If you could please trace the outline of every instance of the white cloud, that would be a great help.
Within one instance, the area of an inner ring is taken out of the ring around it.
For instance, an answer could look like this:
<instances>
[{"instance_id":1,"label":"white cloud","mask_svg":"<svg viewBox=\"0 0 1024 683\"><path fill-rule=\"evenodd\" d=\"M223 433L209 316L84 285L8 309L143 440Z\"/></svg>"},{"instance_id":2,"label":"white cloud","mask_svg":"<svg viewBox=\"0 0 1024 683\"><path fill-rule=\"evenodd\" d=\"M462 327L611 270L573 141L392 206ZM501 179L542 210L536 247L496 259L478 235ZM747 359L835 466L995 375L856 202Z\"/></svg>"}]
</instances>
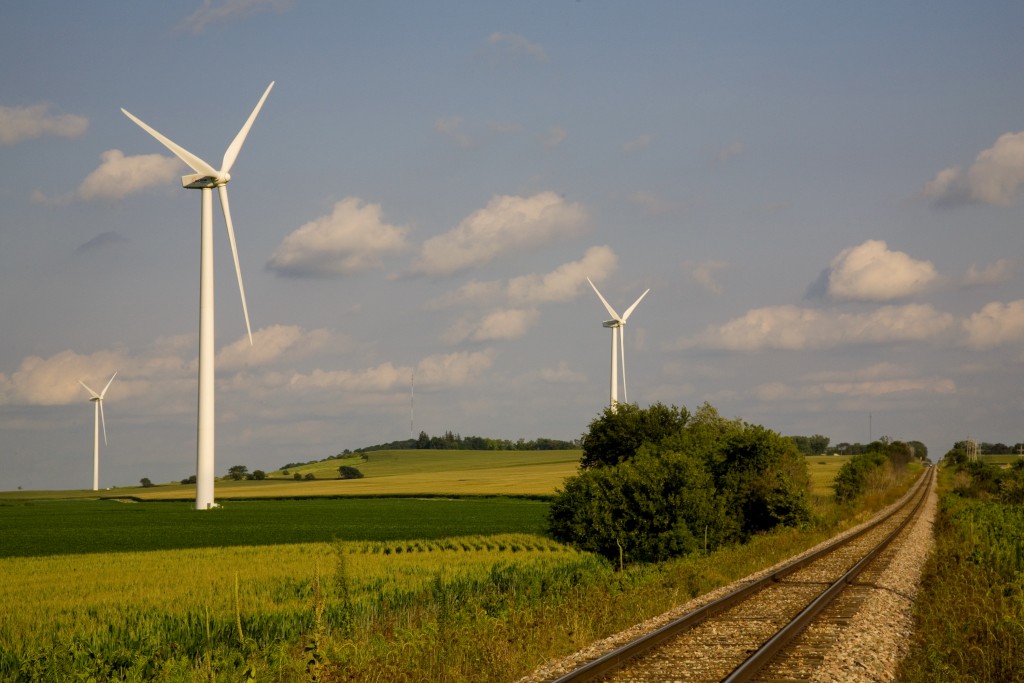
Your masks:
<instances>
[{"instance_id":1,"label":"white cloud","mask_svg":"<svg viewBox=\"0 0 1024 683\"><path fill-rule=\"evenodd\" d=\"M542 368L540 372L541 378L546 382L558 384L571 383L580 383L586 381L586 374L571 370L566 361L560 361L556 368Z\"/></svg>"},{"instance_id":2,"label":"white cloud","mask_svg":"<svg viewBox=\"0 0 1024 683\"><path fill-rule=\"evenodd\" d=\"M475 212L459 223L453 230L429 239L422 245L421 253L412 266L412 273L430 275L448 275L487 263L502 253L538 247L556 238L578 234L585 228L586 212L580 204L567 202L556 194L549 191L526 197L504 195L493 197L486 207Z\"/></svg>"},{"instance_id":3,"label":"white cloud","mask_svg":"<svg viewBox=\"0 0 1024 683\"><path fill-rule=\"evenodd\" d=\"M416 376L418 385L437 387L452 387L463 386L480 377L481 373L492 366L496 352L492 348L481 351L431 355L417 363Z\"/></svg>"},{"instance_id":4,"label":"white cloud","mask_svg":"<svg viewBox=\"0 0 1024 683\"><path fill-rule=\"evenodd\" d=\"M639 207L651 215L660 216L668 214L678 209L677 204L671 201L665 199L654 193L647 191L637 191L628 196L628 201L632 204Z\"/></svg>"},{"instance_id":5,"label":"white cloud","mask_svg":"<svg viewBox=\"0 0 1024 683\"><path fill-rule=\"evenodd\" d=\"M242 17L262 11L274 11L279 13L287 10L293 5L295 0L203 0L201 7L183 21L183 26L193 33L201 33L208 26L213 23Z\"/></svg>"},{"instance_id":6,"label":"white cloud","mask_svg":"<svg viewBox=\"0 0 1024 683\"><path fill-rule=\"evenodd\" d=\"M510 279L505 286L499 281L480 282L472 280L455 291L428 303L428 308L437 309L461 305L500 305L474 320L467 316L450 323L442 335L442 340L452 345L468 340L479 341L506 340L520 338L536 323L539 313L536 307L541 304L571 300L584 290L587 276L600 281L617 268L617 256L608 246L597 246L589 248L581 260L564 264L546 274L530 274Z\"/></svg>"},{"instance_id":7,"label":"white cloud","mask_svg":"<svg viewBox=\"0 0 1024 683\"><path fill-rule=\"evenodd\" d=\"M962 327L968 336L967 345L978 350L983 350L1006 344L1024 341L1024 300L1017 300L1008 303L992 302L985 305L981 310L962 322Z\"/></svg>"},{"instance_id":8,"label":"white cloud","mask_svg":"<svg viewBox=\"0 0 1024 683\"><path fill-rule=\"evenodd\" d=\"M102 164L88 175L77 190L77 195L83 200L101 199L116 200L153 185L170 182L177 179L183 167L178 159L157 154L126 156L120 150L112 149L101 153Z\"/></svg>"},{"instance_id":9,"label":"white cloud","mask_svg":"<svg viewBox=\"0 0 1024 683\"><path fill-rule=\"evenodd\" d=\"M932 262L915 260L903 252L889 250L885 242L878 240L869 240L858 246L844 249L833 259L828 277L827 293L832 299L850 301L889 301L922 292L937 279L937 274Z\"/></svg>"},{"instance_id":10,"label":"white cloud","mask_svg":"<svg viewBox=\"0 0 1024 683\"><path fill-rule=\"evenodd\" d=\"M617 257L613 250L606 245L590 247L581 260L564 264L544 275L532 274L512 278L508 283L507 292L509 301L515 304L535 304L567 301L574 298L587 287L586 282L587 277L599 282L604 279L617 268Z\"/></svg>"},{"instance_id":11,"label":"white cloud","mask_svg":"<svg viewBox=\"0 0 1024 683\"><path fill-rule=\"evenodd\" d=\"M73 138L82 135L88 127L88 119L81 116L68 114L62 115L52 115L48 113L48 105L44 104L22 107L14 107L0 106L0 144L8 145L48 135Z\"/></svg>"},{"instance_id":12,"label":"white cloud","mask_svg":"<svg viewBox=\"0 0 1024 683\"><path fill-rule=\"evenodd\" d=\"M962 280L963 286L980 286L996 284L1008 281L1012 277L1014 266L1010 260L1004 258L996 261L984 267L980 268L973 264L970 265Z\"/></svg>"},{"instance_id":13,"label":"white cloud","mask_svg":"<svg viewBox=\"0 0 1024 683\"><path fill-rule=\"evenodd\" d=\"M463 131L463 118L454 116L438 119L434 124L433 129L437 132L449 138L462 147L467 147L471 146L472 142L471 138Z\"/></svg>"},{"instance_id":14,"label":"white cloud","mask_svg":"<svg viewBox=\"0 0 1024 683\"><path fill-rule=\"evenodd\" d=\"M490 35L487 42L492 45L503 46L514 53L527 55L538 61L545 62L549 59L543 46L531 42L523 36L518 34L511 34L496 32Z\"/></svg>"},{"instance_id":15,"label":"white cloud","mask_svg":"<svg viewBox=\"0 0 1024 683\"><path fill-rule=\"evenodd\" d=\"M745 151L745 147L742 142L736 141L719 151L717 158L719 162L723 163L735 157L742 155Z\"/></svg>"},{"instance_id":16,"label":"white cloud","mask_svg":"<svg viewBox=\"0 0 1024 683\"><path fill-rule=\"evenodd\" d=\"M471 337L472 341L491 341L517 339L523 336L535 323L539 314L537 310L532 308L512 308L510 309L499 309L488 313L477 326Z\"/></svg>"},{"instance_id":17,"label":"white cloud","mask_svg":"<svg viewBox=\"0 0 1024 683\"><path fill-rule=\"evenodd\" d=\"M305 224L285 238L267 263L268 269L285 276L319 278L343 276L381 267L381 256L401 252L407 247L406 236L409 228L387 224L381 220L381 206L377 204L363 204L359 198L351 197L336 203L332 213Z\"/></svg>"},{"instance_id":18,"label":"white cloud","mask_svg":"<svg viewBox=\"0 0 1024 683\"><path fill-rule=\"evenodd\" d=\"M385 363L361 371L343 370L328 371L317 369L308 374L294 374L288 382L288 388L299 391L320 390L363 392L378 392L389 391L408 382L411 372L409 368L396 367L390 363Z\"/></svg>"},{"instance_id":19,"label":"white cloud","mask_svg":"<svg viewBox=\"0 0 1024 683\"><path fill-rule=\"evenodd\" d=\"M649 147L652 143L654 139L652 135L648 134L644 134L635 139L627 142L623 146L623 152L630 153Z\"/></svg>"},{"instance_id":20,"label":"white cloud","mask_svg":"<svg viewBox=\"0 0 1024 683\"><path fill-rule=\"evenodd\" d=\"M838 313L787 305L752 309L743 316L719 326L712 326L694 338L681 340L679 348L699 347L737 351L753 351L765 349L800 350L833 348L848 345L929 340L953 326L953 316L936 310L928 305L915 304L902 306L884 306L869 313L857 314Z\"/></svg>"},{"instance_id":21,"label":"white cloud","mask_svg":"<svg viewBox=\"0 0 1024 683\"><path fill-rule=\"evenodd\" d=\"M709 260L696 263L687 263L683 266L690 268L690 276L691 280L703 288L712 293L717 295L722 293L722 289L721 285L716 278L716 272L730 267L730 262L720 260Z\"/></svg>"},{"instance_id":22,"label":"white cloud","mask_svg":"<svg viewBox=\"0 0 1024 683\"><path fill-rule=\"evenodd\" d=\"M307 330L297 326L275 325L257 330L253 334L253 341L251 345L246 334L233 343L221 349L216 358L216 367L218 371L227 372L266 366L286 360L293 361L305 358L328 347L336 350L349 346L347 340L326 329Z\"/></svg>"},{"instance_id":23,"label":"white cloud","mask_svg":"<svg viewBox=\"0 0 1024 683\"><path fill-rule=\"evenodd\" d=\"M548 129L541 137L541 142L544 148L550 150L560 145L567 137L567 132L562 126L555 126Z\"/></svg>"},{"instance_id":24,"label":"white cloud","mask_svg":"<svg viewBox=\"0 0 1024 683\"><path fill-rule=\"evenodd\" d=\"M1024 180L1024 132L1002 134L993 146L979 153L972 165L965 171L958 165L941 170L926 186L922 194L938 205L955 205L973 203L981 203L1009 207L1014 201Z\"/></svg>"}]
</instances>

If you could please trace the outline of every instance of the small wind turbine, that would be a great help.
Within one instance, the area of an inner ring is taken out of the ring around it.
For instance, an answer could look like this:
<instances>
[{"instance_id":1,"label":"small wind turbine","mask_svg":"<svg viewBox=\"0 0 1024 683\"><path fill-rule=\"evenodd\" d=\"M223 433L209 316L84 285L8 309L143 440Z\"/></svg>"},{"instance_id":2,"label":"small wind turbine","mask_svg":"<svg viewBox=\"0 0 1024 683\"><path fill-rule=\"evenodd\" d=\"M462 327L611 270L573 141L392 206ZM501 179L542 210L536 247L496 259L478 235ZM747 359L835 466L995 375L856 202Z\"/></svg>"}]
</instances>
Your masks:
<instances>
[{"instance_id":1,"label":"small wind turbine","mask_svg":"<svg viewBox=\"0 0 1024 683\"><path fill-rule=\"evenodd\" d=\"M197 445L196 509L203 510L214 507L215 438L214 381L214 301L212 213L212 187L218 189L234 263L249 340L253 343L226 186L231 178L230 171L254 121L275 82L271 82L249 117L226 151L219 170L156 131L123 108L122 112L171 151L196 172L182 177L182 187L202 190L201 214L200 323L199 374Z\"/></svg>"},{"instance_id":2,"label":"small wind turbine","mask_svg":"<svg viewBox=\"0 0 1024 683\"><path fill-rule=\"evenodd\" d=\"M621 353L623 391L625 399L628 403L628 395L626 391L625 359L623 330L627 320L637 306L650 290L645 290L635 302L621 316L615 311L588 277L587 279L612 319L602 323L603 327L610 328L612 333L611 345L610 407L614 411L618 402L617 384L618 380L618 360Z\"/></svg>"},{"instance_id":3,"label":"small wind turbine","mask_svg":"<svg viewBox=\"0 0 1024 683\"><path fill-rule=\"evenodd\" d=\"M95 404L94 431L93 484L92 490L99 491L99 433L102 426L104 441L104 445L107 445L107 437L105 427L105 421L102 404L107 390L112 382L117 373L116 370L102 391L98 393L93 390L81 380L78 381L91 395L90 401Z\"/></svg>"}]
</instances>

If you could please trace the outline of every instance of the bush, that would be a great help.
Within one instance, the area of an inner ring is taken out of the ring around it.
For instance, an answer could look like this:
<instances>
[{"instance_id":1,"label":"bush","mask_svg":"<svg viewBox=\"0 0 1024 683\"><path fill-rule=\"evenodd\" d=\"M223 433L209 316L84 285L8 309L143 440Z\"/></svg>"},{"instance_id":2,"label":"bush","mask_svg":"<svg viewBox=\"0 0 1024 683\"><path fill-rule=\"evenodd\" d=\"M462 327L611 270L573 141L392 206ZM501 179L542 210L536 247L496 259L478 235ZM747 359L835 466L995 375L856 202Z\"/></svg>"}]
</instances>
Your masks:
<instances>
[{"instance_id":1,"label":"bush","mask_svg":"<svg viewBox=\"0 0 1024 683\"><path fill-rule=\"evenodd\" d=\"M658 444L666 437L675 434L685 426L690 417L686 408L669 407L659 402L643 410L635 404L621 403L614 408L605 408L602 414L590 423L588 433L583 436L583 454L580 465L585 469L618 464L633 457L641 446L648 443Z\"/></svg>"},{"instance_id":2,"label":"bush","mask_svg":"<svg viewBox=\"0 0 1024 683\"><path fill-rule=\"evenodd\" d=\"M550 532L557 539L600 554L613 561L656 561L718 547L782 525L798 525L810 519L807 465L792 441L762 427L724 419L707 403L691 419L687 411L658 404L647 410L620 405L618 413L607 412L590 424L600 444L610 443L609 434L618 434L628 446L616 453L610 448L602 452L618 461L600 461L591 450L591 461L581 474L569 479L552 504L549 515ZM592 443L591 435L586 435L583 443Z\"/></svg>"},{"instance_id":3,"label":"bush","mask_svg":"<svg viewBox=\"0 0 1024 683\"><path fill-rule=\"evenodd\" d=\"M340 479L359 479L364 477L363 473L355 467L343 465L338 468Z\"/></svg>"},{"instance_id":4,"label":"bush","mask_svg":"<svg viewBox=\"0 0 1024 683\"><path fill-rule=\"evenodd\" d=\"M843 503L854 499L865 491L871 473L884 465L887 461L887 457L880 452L871 452L854 456L843 464L836 476L833 485L837 502Z\"/></svg>"}]
</instances>

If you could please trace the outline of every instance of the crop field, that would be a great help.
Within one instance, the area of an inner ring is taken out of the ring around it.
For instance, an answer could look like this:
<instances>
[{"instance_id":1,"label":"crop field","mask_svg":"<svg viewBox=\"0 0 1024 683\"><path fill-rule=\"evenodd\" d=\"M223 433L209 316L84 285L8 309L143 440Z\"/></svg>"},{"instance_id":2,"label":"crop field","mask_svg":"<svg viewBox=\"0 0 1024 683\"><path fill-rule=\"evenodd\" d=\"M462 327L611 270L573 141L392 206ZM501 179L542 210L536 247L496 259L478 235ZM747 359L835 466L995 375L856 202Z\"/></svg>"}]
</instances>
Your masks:
<instances>
[{"instance_id":1,"label":"crop field","mask_svg":"<svg viewBox=\"0 0 1024 683\"><path fill-rule=\"evenodd\" d=\"M543 533L548 505L545 501L503 498L479 498L459 499L439 498L377 498L231 501L212 511L197 512L185 502L151 502L137 503L102 500L0 502L0 557L183 549L190 548L289 544L343 540L376 541L412 538L425 540L464 535L515 533Z\"/></svg>"},{"instance_id":2,"label":"crop field","mask_svg":"<svg viewBox=\"0 0 1024 683\"><path fill-rule=\"evenodd\" d=\"M400 451L376 453L358 464L366 479L293 481L282 474L268 481L217 482L219 509L197 513L184 501L143 501L82 499L0 494L0 602L0 680L65 680L82 677L98 680L509 680L547 658L662 610L662 605L710 588L819 538L794 532L761 542L760 548L725 561L711 557L618 572L601 558L557 544L544 536L548 504L540 492L552 493L576 467L578 452L536 452L502 460L503 453L433 451L428 459ZM842 458L807 459L816 487L824 497ZM337 459L290 470L327 476L352 460ZM162 486L134 492L179 491L169 498L188 498L192 487ZM489 492L500 489L523 497L464 496L466 491ZM360 495L340 496L329 488L363 484ZM273 495L274 486L290 492L286 499L264 500L252 494ZM415 496L391 497L405 490Z\"/></svg>"}]
</instances>

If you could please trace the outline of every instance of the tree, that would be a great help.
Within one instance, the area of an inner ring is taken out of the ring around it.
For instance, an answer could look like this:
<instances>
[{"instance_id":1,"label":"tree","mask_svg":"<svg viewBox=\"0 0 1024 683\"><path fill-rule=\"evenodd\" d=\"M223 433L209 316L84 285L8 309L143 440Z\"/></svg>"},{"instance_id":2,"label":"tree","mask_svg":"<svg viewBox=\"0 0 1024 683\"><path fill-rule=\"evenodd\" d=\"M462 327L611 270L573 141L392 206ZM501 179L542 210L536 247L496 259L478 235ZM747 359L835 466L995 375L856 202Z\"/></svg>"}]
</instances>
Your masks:
<instances>
[{"instance_id":1,"label":"tree","mask_svg":"<svg viewBox=\"0 0 1024 683\"><path fill-rule=\"evenodd\" d=\"M153 487L154 485L150 479L145 477L143 477L140 481L141 487L146 488Z\"/></svg>"},{"instance_id":2,"label":"tree","mask_svg":"<svg viewBox=\"0 0 1024 683\"><path fill-rule=\"evenodd\" d=\"M250 474L248 478L252 480L265 480L267 476L265 471L257 469Z\"/></svg>"},{"instance_id":3,"label":"tree","mask_svg":"<svg viewBox=\"0 0 1024 683\"><path fill-rule=\"evenodd\" d=\"M243 465L236 465L229 468L227 478L238 481L245 479L248 472L247 466Z\"/></svg>"},{"instance_id":4,"label":"tree","mask_svg":"<svg viewBox=\"0 0 1024 683\"><path fill-rule=\"evenodd\" d=\"M608 407L590 423L588 432L583 436L583 454L580 465L585 469L618 464L633 457L644 443L660 443L664 438L677 433L686 425L690 415L686 409L665 405L659 402L643 410L637 404L620 403L614 408Z\"/></svg>"},{"instance_id":5,"label":"tree","mask_svg":"<svg viewBox=\"0 0 1024 683\"><path fill-rule=\"evenodd\" d=\"M314 480L316 479L315 475L312 472L308 473L304 476L305 481L306 480Z\"/></svg>"},{"instance_id":6,"label":"tree","mask_svg":"<svg viewBox=\"0 0 1024 683\"><path fill-rule=\"evenodd\" d=\"M340 479L358 479L364 477L363 473L358 469L352 466L343 465L338 468Z\"/></svg>"}]
</instances>

